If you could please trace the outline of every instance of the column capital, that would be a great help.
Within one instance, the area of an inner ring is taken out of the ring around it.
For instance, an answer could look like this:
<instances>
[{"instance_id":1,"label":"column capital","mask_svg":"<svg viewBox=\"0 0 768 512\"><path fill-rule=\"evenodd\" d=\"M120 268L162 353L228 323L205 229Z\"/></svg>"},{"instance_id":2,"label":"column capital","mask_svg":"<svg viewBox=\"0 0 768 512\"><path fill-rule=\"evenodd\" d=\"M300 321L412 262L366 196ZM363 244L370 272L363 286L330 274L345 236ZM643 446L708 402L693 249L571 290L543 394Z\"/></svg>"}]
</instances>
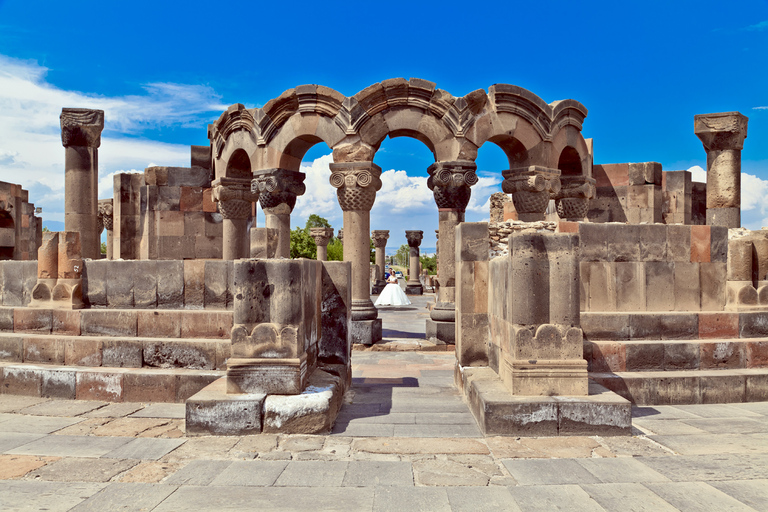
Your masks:
<instances>
[{"instance_id":1,"label":"column capital","mask_svg":"<svg viewBox=\"0 0 768 512\"><path fill-rule=\"evenodd\" d=\"M343 232L343 228L341 228L338 230L338 234L337 236L338 240L342 242L342 246L343 244L344 235Z\"/></svg>"},{"instance_id":2,"label":"column capital","mask_svg":"<svg viewBox=\"0 0 768 512\"><path fill-rule=\"evenodd\" d=\"M439 209L453 209L464 211L469 201L471 194L471 187L479 181L476 172L477 167L475 162L466 160L436 162L427 168L429 176L427 185L433 192L436 203Z\"/></svg>"},{"instance_id":3,"label":"column capital","mask_svg":"<svg viewBox=\"0 0 768 512\"><path fill-rule=\"evenodd\" d=\"M374 203L376 192L383 186L380 178L382 170L378 165L366 161L362 162L333 163L329 164L331 172L330 183L336 189L340 205L343 211L358 210L370 211Z\"/></svg>"},{"instance_id":4,"label":"column capital","mask_svg":"<svg viewBox=\"0 0 768 512\"><path fill-rule=\"evenodd\" d=\"M590 200L596 196L596 180L585 176L567 176L560 178L562 186L561 190L553 196L556 202L556 208L560 219L577 221L582 220L587 216Z\"/></svg>"},{"instance_id":5,"label":"column capital","mask_svg":"<svg viewBox=\"0 0 768 512\"><path fill-rule=\"evenodd\" d=\"M112 231L113 227L113 199L103 199L98 201L98 216L100 220L101 225L109 231Z\"/></svg>"},{"instance_id":6,"label":"column capital","mask_svg":"<svg viewBox=\"0 0 768 512\"><path fill-rule=\"evenodd\" d=\"M251 216L252 208L251 204L259 199L259 193L252 191L250 180L242 178L221 177L212 182L212 199L217 202L219 211L225 219L246 219Z\"/></svg>"},{"instance_id":7,"label":"column capital","mask_svg":"<svg viewBox=\"0 0 768 512\"><path fill-rule=\"evenodd\" d=\"M502 189L506 194L511 194L516 211L520 214L544 214L551 196L557 195L561 191L560 170L539 166L530 166L501 171L503 176Z\"/></svg>"},{"instance_id":8,"label":"column capital","mask_svg":"<svg viewBox=\"0 0 768 512\"><path fill-rule=\"evenodd\" d=\"M423 231L419 230L407 230L405 231L408 244L411 247L419 247L421 242L423 238Z\"/></svg>"},{"instance_id":9,"label":"column capital","mask_svg":"<svg viewBox=\"0 0 768 512\"><path fill-rule=\"evenodd\" d=\"M101 140L101 135L104 125L104 111L79 108L63 108L60 117L62 143L64 147L77 146L86 146L92 148L99 148Z\"/></svg>"},{"instance_id":10,"label":"column capital","mask_svg":"<svg viewBox=\"0 0 768 512\"><path fill-rule=\"evenodd\" d=\"M747 136L747 132L748 118L738 112L724 112L722 113L703 114L694 116L694 132L701 141L704 147L707 151L716 150L739 150L743 149L744 140Z\"/></svg>"},{"instance_id":11,"label":"column capital","mask_svg":"<svg viewBox=\"0 0 768 512\"><path fill-rule=\"evenodd\" d=\"M333 228L316 227L310 228L309 233L314 240L317 246L327 246L331 237L332 237L334 232Z\"/></svg>"},{"instance_id":12,"label":"column capital","mask_svg":"<svg viewBox=\"0 0 768 512\"><path fill-rule=\"evenodd\" d=\"M304 181L306 177L305 173L277 168L255 171L253 174L254 178L251 182L251 190L259 195L259 200L263 209L269 213L280 214L290 214L295 206L297 196L305 194L306 188Z\"/></svg>"},{"instance_id":13,"label":"column capital","mask_svg":"<svg viewBox=\"0 0 768 512\"><path fill-rule=\"evenodd\" d=\"M373 239L374 247L379 248L386 247L386 244L389 237L389 230L373 230L371 234Z\"/></svg>"}]
</instances>

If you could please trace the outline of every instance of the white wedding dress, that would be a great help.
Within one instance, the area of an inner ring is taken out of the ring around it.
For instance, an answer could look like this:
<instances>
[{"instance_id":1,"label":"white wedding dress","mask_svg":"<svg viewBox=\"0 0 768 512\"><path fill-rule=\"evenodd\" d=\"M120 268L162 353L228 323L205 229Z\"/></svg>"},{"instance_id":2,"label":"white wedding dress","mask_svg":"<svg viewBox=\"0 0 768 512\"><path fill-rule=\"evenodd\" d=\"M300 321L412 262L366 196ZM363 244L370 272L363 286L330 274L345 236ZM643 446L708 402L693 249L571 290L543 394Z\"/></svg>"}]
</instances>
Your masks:
<instances>
[{"instance_id":1,"label":"white wedding dress","mask_svg":"<svg viewBox=\"0 0 768 512\"><path fill-rule=\"evenodd\" d=\"M399 285L396 278L393 280L388 278L388 283L384 289L380 294L374 305L377 306L386 306L390 305L395 306L411 305L411 302Z\"/></svg>"}]
</instances>

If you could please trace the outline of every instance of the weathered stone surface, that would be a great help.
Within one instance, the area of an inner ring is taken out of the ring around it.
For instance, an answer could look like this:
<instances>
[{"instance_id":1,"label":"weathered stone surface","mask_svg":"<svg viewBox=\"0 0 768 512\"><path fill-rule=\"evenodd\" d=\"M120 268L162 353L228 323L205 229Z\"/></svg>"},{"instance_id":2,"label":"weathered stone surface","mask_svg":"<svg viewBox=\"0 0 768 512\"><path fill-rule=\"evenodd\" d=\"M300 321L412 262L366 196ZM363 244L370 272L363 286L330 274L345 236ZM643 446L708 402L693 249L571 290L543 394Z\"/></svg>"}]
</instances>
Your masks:
<instances>
[{"instance_id":1,"label":"weathered stone surface","mask_svg":"<svg viewBox=\"0 0 768 512\"><path fill-rule=\"evenodd\" d=\"M186 401L186 432L188 436L207 435L240 435L257 434L262 431L262 409L266 394L226 394L226 379L222 378L209 385Z\"/></svg>"},{"instance_id":2,"label":"weathered stone surface","mask_svg":"<svg viewBox=\"0 0 768 512\"><path fill-rule=\"evenodd\" d=\"M344 390L344 386L339 377L331 375L321 370L316 370L309 379L307 387L300 395L268 395L264 402L264 432L274 432L298 434L318 434L330 432L341 405Z\"/></svg>"}]
</instances>

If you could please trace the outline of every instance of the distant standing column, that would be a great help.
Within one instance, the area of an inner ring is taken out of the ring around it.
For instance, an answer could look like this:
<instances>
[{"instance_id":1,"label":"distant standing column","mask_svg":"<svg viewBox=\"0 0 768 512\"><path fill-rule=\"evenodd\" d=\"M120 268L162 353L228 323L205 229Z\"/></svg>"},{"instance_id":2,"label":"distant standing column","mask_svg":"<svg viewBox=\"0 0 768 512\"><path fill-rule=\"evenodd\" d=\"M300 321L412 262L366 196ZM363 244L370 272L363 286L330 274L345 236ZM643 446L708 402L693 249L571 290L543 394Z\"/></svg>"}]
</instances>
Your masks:
<instances>
[{"instance_id":1,"label":"distant standing column","mask_svg":"<svg viewBox=\"0 0 768 512\"><path fill-rule=\"evenodd\" d=\"M290 258L290 216L296 202L297 196L303 195L306 189L304 182L306 175L301 172L282 169L270 169L254 172L254 176L252 188L258 192L260 204L265 213L265 227L278 230L278 239L276 257Z\"/></svg>"},{"instance_id":2,"label":"distant standing column","mask_svg":"<svg viewBox=\"0 0 768 512\"><path fill-rule=\"evenodd\" d=\"M376 276L376 281L372 293L375 294L380 293L386 285L384 278L385 256L385 250L387 241L389 237L389 230L374 230L372 233L372 237L375 249L375 263L377 267L378 273Z\"/></svg>"},{"instance_id":3,"label":"distant standing column","mask_svg":"<svg viewBox=\"0 0 768 512\"><path fill-rule=\"evenodd\" d=\"M343 228L338 229L338 233L337 237L342 244L343 247L343 242L344 238L343 233Z\"/></svg>"},{"instance_id":4,"label":"distant standing column","mask_svg":"<svg viewBox=\"0 0 768 512\"><path fill-rule=\"evenodd\" d=\"M258 200L258 194L251 191L251 181L243 178L232 178L222 177L212 182L212 192L213 200L217 202L218 210L223 218L223 260L232 260L249 257L250 250L247 229L247 224L252 212L252 203Z\"/></svg>"},{"instance_id":5,"label":"distant standing column","mask_svg":"<svg viewBox=\"0 0 768 512\"><path fill-rule=\"evenodd\" d=\"M330 239L333 235L333 228L314 227L316 228L310 228L310 234L316 243L317 249L317 261L327 261L327 247Z\"/></svg>"},{"instance_id":6,"label":"distant standing column","mask_svg":"<svg viewBox=\"0 0 768 512\"><path fill-rule=\"evenodd\" d=\"M747 133L748 118L738 112L719 113L698 115L694 116L694 131L703 144L707 154L707 168L706 221L707 225L723 226L731 228L741 227L741 152Z\"/></svg>"},{"instance_id":7,"label":"distant standing column","mask_svg":"<svg viewBox=\"0 0 768 512\"><path fill-rule=\"evenodd\" d=\"M419 279L420 269L420 252L419 247L423 237L423 231L419 230L408 230L405 232L409 248L410 262L409 275L409 279L406 284L406 294L413 295L423 295L423 287Z\"/></svg>"},{"instance_id":8,"label":"distant standing column","mask_svg":"<svg viewBox=\"0 0 768 512\"><path fill-rule=\"evenodd\" d=\"M106 258L110 260L114 259L113 256L113 199L103 199L98 201L99 211L99 215L102 220L102 224L107 231L106 254Z\"/></svg>"},{"instance_id":9,"label":"distant standing column","mask_svg":"<svg viewBox=\"0 0 768 512\"><path fill-rule=\"evenodd\" d=\"M65 231L79 232L83 258L100 259L100 250L98 217L98 149L100 145L100 138L104 125L104 111L75 108L63 108L60 118L62 143L65 148Z\"/></svg>"}]
</instances>

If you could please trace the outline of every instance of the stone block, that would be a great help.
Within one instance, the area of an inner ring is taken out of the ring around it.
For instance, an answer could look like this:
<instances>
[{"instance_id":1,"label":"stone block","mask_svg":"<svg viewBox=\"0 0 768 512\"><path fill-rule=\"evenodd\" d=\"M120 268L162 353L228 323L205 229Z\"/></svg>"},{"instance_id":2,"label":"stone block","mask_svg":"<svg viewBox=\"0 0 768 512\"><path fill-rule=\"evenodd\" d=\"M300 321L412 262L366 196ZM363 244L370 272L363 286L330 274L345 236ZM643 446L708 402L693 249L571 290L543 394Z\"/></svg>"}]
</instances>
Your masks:
<instances>
[{"instance_id":1,"label":"stone block","mask_svg":"<svg viewBox=\"0 0 768 512\"><path fill-rule=\"evenodd\" d=\"M112 261L108 260L92 261L88 260L84 262L83 281L83 299L86 305L92 307L107 307L107 270Z\"/></svg>"},{"instance_id":2,"label":"stone block","mask_svg":"<svg viewBox=\"0 0 768 512\"><path fill-rule=\"evenodd\" d=\"M210 384L222 377L222 372L216 371L195 371L193 372L183 372L185 373L176 372L176 389L177 395L175 400L177 403L184 402Z\"/></svg>"},{"instance_id":3,"label":"stone block","mask_svg":"<svg viewBox=\"0 0 768 512\"><path fill-rule=\"evenodd\" d=\"M739 313L699 313L699 338L710 339L739 338Z\"/></svg>"},{"instance_id":4,"label":"stone block","mask_svg":"<svg viewBox=\"0 0 768 512\"><path fill-rule=\"evenodd\" d=\"M177 261L156 261L157 275L157 307L161 309L182 309L184 306L184 263L181 259Z\"/></svg>"},{"instance_id":5,"label":"stone block","mask_svg":"<svg viewBox=\"0 0 768 512\"><path fill-rule=\"evenodd\" d=\"M23 337L24 355L24 362L50 364L64 364L65 358L65 353L64 340L58 338L48 337Z\"/></svg>"},{"instance_id":6,"label":"stone block","mask_svg":"<svg viewBox=\"0 0 768 512\"><path fill-rule=\"evenodd\" d=\"M747 375L732 374L726 375L721 372L702 372L699 378L700 395L701 399L700 403L705 404L730 403L741 403L745 401L746 395L746 385Z\"/></svg>"},{"instance_id":7,"label":"stone block","mask_svg":"<svg viewBox=\"0 0 768 512\"><path fill-rule=\"evenodd\" d=\"M710 226L701 226L695 225L691 227L691 262L695 262L704 263L711 262L711 249Z\"/></svg>"},{"instance_id":8,"label":"stone block","mask_svg":"<svg viewBox=\"0 0 768 512\"><path fill-rule=\"evenodd\" d=\"M727 263L728 241L728 228L724 226L710 226L710 262Z\"/></svg>"},{"instance_id":9,"label":"stone block","mask_svg":"<svg viewBox=\"0 0 768 512\"><path fill-rule=\"evenodd\" d=\"M195 253L194 255L195 259L222 259L222 236L212 236L198 235L194 237L195 249Z\"/></svg>"},{"instance_id":10,"label":"stone block","mask_svg":"<svg viewBox=\"0 0 768 512\"><path fill-rule=\"evenodd\" d=\"M79 337L75 339L68 339L64 340L64 361L67 366L80 366L97 367L102 365L102 340L95 338Z\"/></svg>"},{"instance_id":11,"label":"stone block","mask_svg":"<svg viewBox=\"0 0 768 512\"><path fill-rule=\"evenodd\" d=\"M158 299L157 289L159 280L165 279L165 276L161 276L158 271L158 261L136 261L134 268L134 282L133 293L134 307L142 309L153 309L157 307Z\"/></svg>"},{"instance_id":12,"label":"stone block","mask_svg":"<svg viewBox=\"0 0 768 512\"><path fill-rule=\"evenodd\" d=\"M139 368L143 366L143 345L141 341L121 339L120 340L104 339L102 346L102 366L107 367L120 367Z\"/></svg>"},{"instance_id":13,"label":"stone block","mask_svg":"<svg viewBox=\"0 0 768 512\"><path fill-rule=\"evenodd\" d=\"M204 169L210 174L212 153L211 146L201 146L194 145L190 146L191 158L191 168L193 169L196 167Z\"/></svg>"},{"instance_id":14,"label":"stone block","mask_svg":"<svg viewBox=\"0 0 768 512\"><path fill-rule=\"evenodd\" d=\"M373 320L350 320L350 334L353 344L361 344L370 345L382 340L382 320L378 318ZM429 318L427 321L427 338L430 339L429 324ZM455 332L455 323L450 323L454 331ZM455 333L453 341L455 344ZM448 323L446 322L438 322L441 323Z\"/></svg>"},{"instance_id":15,"label":"stone block","mask_svg":"<svg viewBox=\"0 0 768 512\"><path fill-rule=\"evenodd\" d=\"M768 337L768 316L763 312L744 312L739 314L739 338L755 338Z\"/></svg>"},{"instance_id":16,"label":"stone block","mask_svg":"<svg viewBox=\"0 0 768 512\"><path fill-rule=\"evenodd\" d=\"M187 436L216 435L247 435L261 433L263 403L267 395L262 394L226 394L226 378L220 378L186 400L186 413L185 430Z\"/></svg>"},{"instance_id":17,"label":"stone block","mask_svg":"<svg viewBox=\"0 0 768 512\"><path fill-rule=\"evenodd\" d=\"M768 367L768 341L752 341L747 343L746 344L746 368L764 368Z\"/></svg>"},{"instance_id":18,"label":"stone block","mask_svg":"<svg viewBox=\"0 0 768 512\"><path fill-rule=\"evenodd\" d=\"M180 192L179 207L182 212L202 212L202 206L203 192L201 188L195 187L181 187Z\"/></svg>"},{"instance_id":19,"label":"stone block","mask_svg":"<svg viewBox=\"0 0 768 512\"><path fill-rule=\"evenodd\" d=\"M51 398L73 400L76 398L76 371L63 369L43 369L41 372L41 392L40 396L44 398Z\"/></svg>"},{"instance_id":20,"label":"stone block","mask_svg":"<svg viewBox=\"0 0 768 512\"><path fill-rule=\"evenodd\" d=\"M224 261L206 261L204 272L205 285L204 296L204 305L206 309L226 309L227 305L228 264Z\"/></svg>"},{"instance_id":21,"label":"stone block","mask_svg":"<svg viewBox=\"0 0 768 512\"><path fill-rule=\"evenodd\" d=\"M299 395L268 395L264 401L263 416L263 433L302 434L326 434L330 432L342 403L344 388L340 382L339 377L329 374L321 370L316 370L310 378L306 390Z\"/></svg>"},{"instance_id":22,"label":"stone block","mask_svg":"<svg viewBox=\"0 0 768 512\"><path fill-rule=\"evenodd\" d=\"M351 262L323 262L321 312L321 334L318 344L318 358L323 361L334 363L339 362L349 365L351 358L351 343L352 343L350 326L351 288Z\"/></svg>"},{"instance_id":23,"label":"stone block","mask_svg":"<svg viewBox=\"0 0 768 512\"><path fill-rule=\"evenodd\" d=\"M715 369L729 369L744 368L746 363L746 343L739 341L714 341L700 343L700 369L704 370Z\"/></svg>"},{"instance_id":24,"label":"stone block","mask_svg":"<svg viewBox=\"0 0 768 512\"><path fill-rule=\"evenodd\" d=\"M214 370L217 365L216 343L200 341L175 341L170 340L166 341L145 341L143 345L143 365L163 368L182 368Z\"/></svg>"},{"instance_id":25,"label":"stone block","mask_svg":"<svg viewBox=\"0 0 768 512\"><path fill-rule=\"evenodd\" d=\"M436 321L429 318L426 321L426 339L433 343L440 345L455 344L456 338L456 326L455 322L450 322Z\"/></svg>"},{"instance_id":26,"label":"stone block","mask_svg":"<svg viewBox=\"0 0 768 512\"><path fill-rule=\"evenodd\" d=\"M618 164L611 164L593 165L593 176L596 180L596 185L599 187L609 187L613 188L623 186L627 186L629 183L629 164L625 163Z\"/></svg>"},{"instance_id":27,"label":"stone block","mask_svg":"<svg viewBox=\"0 0 768 512\"><path fill-rule=\"evenodd\" d=\"M205 166L194 166L190 168L184 167L168 167L168 185L171 187L179 187L183 186L190 187L203 187L210 186L211 180L211 171L209 170L210 162Z\"/></svg>"},{"instance_id":28,"label":"stone block","mask_svg":"<svg viewBox=\"0 0 768 512\"><path fill-rule=\"evenodd\" d=\"M83 310L81 313L81 331L83 335L124 336L133 337L137 336L137 311L123 310Z\"/></svg>"},{"instance_id":29,"label":"stone block","mask_svg":"<svg viewBox=\"0 0 768 512\"><path fill-rule=\"evenodd\" d=\"M662 373L656 373L652 376L648 377L652 388L652 397L653 402L645 402L658 405L693 404L701 404L701 394L699 376L690 374L684 375L673 375L667 376Z\"/></svg>"},{"instance_id":30,"label":"stone block","mask_svg":"<svg viewBox=\"0 0 768 512\"><path fill-rule=\"evenodd\" d=\"M130 402L164 402L171 403L176 402L177 391L176 387L177 381L176 375L171 372L166 372L155 370L151 372L128 372L124 374L123 381L123 401Z\"/></svg>"},{"instance_id":31,"label":"stone block","mask_svg":"<svg viewBox=\"0 0 768 512\"><path fill-rule=\"evenodd\" d=\"M38 397L41 395L42 383L42 369L38 368L5 366L2 370L2 393L12 395L33 396Z\"/></svg>"},{"instance_id":32,"label":"stone block","mask_svg":"<svg viewBox=\"0 0 768 512\"><path fill-rule=\"evenodd\" d=\"M52 310L48 309L37 309L18 307L13 310L14 320L14 332L30 333L49 334L52 332L53 319Z\"/></svg>"},{"instance_id":33,"label":"stone block","mask_svg":"<svg viewBox=\"0 0 768 512\"><path fill-rule=\"evenodd\" d=\"M587 345L591 348L588 360L590 363L589 372L622 372L627 370L626 365L626 351L627 343L605 342L597 343L585 342L585 353Z\"/></svg>"},{"instance_id":34,"label":"stone block","mask_svg":"<svg viewBox=\"0 0 768 512\"><path fill-rule=\"evenodd\" d=\"M23 362L23 337L18 335L4 335L0 337L0 361L13 362Z\"/></svg>"},{"instance_id":35,"label":"stone block","mask_svg":"<svg viewBox=\"0 0 768 512\"><path fill-rule=\"evenodd\" d=\"M642 262L619 262L612 264L615 272L616 311L644 311L646 308L646 285L645 264Z\"/></svg>"},{"instance_id":36,"label":"stone block","mask_svg":"<svg viewBox=\"0 0 768 512\"><path fill-rule=\"evenodd\" d=\"M489 258L489 252L490 240L488 230L488 223L482 222L469 223L463 222L458 225L456 229L457 241L456 239L457 256L460 261L487 261Z\"/></svg>"},{"instance_id":37,"label":"stone block","mask_svg":"<svg viewBox=\"0 0 768 512\"><path fill-rule=\"evenodd\" d=\"M463 366L488 366L488 345L490 340L488 314L457 313L456 330L456 356L459 364Z\"/></svg>"},{"instance_id":38,"label":"stone block","mask_svg":"<svg viewBox=\"0 0 768 512\"><path fill-rule=\"evenodd\" d=\"M746 375L745 390L745 401L747 402L768 401L768 375L762 374L758 374L754 375Z\"/></svg>"},{"instance_id":39,"label":"stone block","mask_svg":"<svg viewBox=\"0 0 768 512\"><path fill-rule=\"evenodd\" d=\"M625 349L626 371L640 371L663 370L664 362L664 343L636 342L626 344Z\"/></svg>"},{"instance_id":40,"label":"stone block","mask_svg":"<svg viewBox=\"0 0 768 512\"><path fill-rule=\"evenodd\" d=\"M203 191L202 207L204 212L209 213L218 213L217 207L217 203L213 201L211 188L204 188Z\"/></svg>"},{"instance_id":41,"label":"stone block","mask_svg":"<svg viewBox=\"0 0 768 512\"><path fill-rule=\"evenodd\" d=\"M674 262L674 309L677 311L699 311L701 308L700 272L699 263Z\"/></svg>"},{"instance_id":42,"label":"stone block","mask_svg":"<svg viewBox=\"0 0 768 512\"><path fill-rule=\"evenodd\" d=\"M0 296L2 299L2 305L12 307L25 306L23 297L24 293L23 271L19 261L3 261L0 270L2 274L0 281L2 288L0 291Z\"/></svg>"},{"instance_id":43,"label":"stone block","mask_svg":"<svg viewBox=\"0 0 768 512\"><path fill-rule=\"evenodd\" d=\"M640 247L639 257L639 261L670 261L667 253L668 239L668 226L660 224L648 224L635 227Z\"/></svg>"},{"instance_id":44,"label":"stone block","mask_svg":"<svg viewBox=\"0 0 768 512\"><path fill-rule=\"evenodd\" d=\"M579 252L581 262L603 262L608 261L608 250L607 246L610 239L610 234L609 229L606 224L588 223L581 223L579 227L579 237L580 241Z\"/></svg>"},{"instance_id":45,"label":"stone block","mask_svg":"<svg viewBox=\"0 0 768 512\"><path fill-rule=\"evenodd\" d=\"M677 341L664 343L664 348L663 369L667 371L682 370L695 370L700 368L700 344L698 342L681 342Z\"/></svg>"},{"instance_id":46,"label":"stone block","mask_svg":"<svg viewBox=\"0 0 768 512\"><path fill-rule=\"evenodd\" d=\"M171 311L151 310L149 311L137 311L137 329L139 337L160 338L179 338L181 334L181 311Z\"/></svg>"},{"instance_id":47,"label":"stone block","mask_svg":"<svg viewBox=\"0 0 768 512\"><path fill-rule=\"evenodd\" d=\"M628 185L643 185L647 184L658 185L660 186L662 181L662 165L657 162L645 162L641 163L628 163Z\"/></svg>"},{"instance_id":48,"label":"stone block","mask_svg":"<svg viewBox=\"0 0 768 512\"><path fill-rule=\"evenodd\" d=\"M14 308L6 308L0 307L0 332L14 332Z\"/></svg>"},{"instance_id":49,"label":"stone block","mask_svg":"<svg viewBox=\"0 0 768 512\"><path fill-rule=\"evenodd\" d=\"M52 310L52 334L63 334L73 336L79 336L81 333L81 319L79 310Z\"/></svg>"},{"instance_id":50,"label":"stone block","mask_svg":"<svg viewBox=\"0 0 768 512\"><path fill-rule=\"evenodd\" d=\"M714 262L712 263L703 263L699 264L700 276L701 302L701 311L723 311L726 303L726 264L721 262Z\"/></svg>"},{"instance_id":51,"label":"stone block","mask_svg":"<svg viewBox=\"0 0 768 512\"><path fill-rule=\"evenodd\" d=\"M186 309L203 309L204 305L205 287L205 261L199 260L184 260L184 305Z\"/></svg>"},{"instance_id":52,"label":"stone block","mask_svg":"<svg viewBox=\"0 0 768 512\"><path fill-rule=\"evenodd\" d=\"M564 436L573 435L595 435L608 436L631 435L631 425L632 405L628 400L621 397L596 383L591 382L589 396L575 399L568 397L555 397L558 408L558 435Z\"/></svg>"},{"instance_id":53,"label":"stone block","mask_svg":"<svg viewBox=\"0 0 768 512\"><path fill-rule=\"evenodd\" d=\"M674 276L675 262L658 261L658 262L645 262L646 282L646 311L672 311L675 307L675 286Z\"/></svg>"},{"instance_id":54,"label":"stone block","mask_svg":"<svg viewBox=\"0 0 768 512\"><path fill-rule=\"evenodd\" d=\"M185 338L208 338L229 339L231 330L233 325L233 316L231 312L199 311L181 311L181 332L180 337Z\"/></svg>"},{"instance_id":55,"label":"stone block","mask_svg":"<svg viewBox=\"0 0 768 512\"><path fill-rule=\"evenodd\" d=\"M180 208L180 204L181 188L172 186L159 186L157 189L157 197L156 210L159 214L158 217L162 218L163 214L172 212L178 212ZM158 229L161 229L160 223L158 223Z\"/></svg>"},{"instance_id":56,"label":"stone block","mask_svg":"<svg viewBox=\"0 0 768 512\"><path fill-rule=\"evenodd\" d=\"M694 313L650 313L640 314L630 314L630 339L637 340L649 339L654 340L696 339L698 336L698 314Z\"/></svg>"},{"instance_id":57,"label":"stone block","mask_svg":"<svg viewBox=\"0 0 768 512\"><path fill-rule=\"evenodd\" d=\"M136 273L137 261L125 261L118 260L111 261L106 274L107 286L107 305L111 308L134 308L133 290Z\"/></svg>"},{"instance_id":58,"label":"stone block","mask_svg":"<svg viewBox=\"0 0 768 512\"><path fill-rule=\"evenodd\" d=\"M630 339L630 314L624 314L582 313L580 318L581 322L581 327L585 338L591 340L626 340Z\"/></svg>"},{"instance_id":59,"label":"stone block","mask_svg":"<svg viewBox=\"0 0 768 512\"><path fill-rule=\"evenodd\" d=\"M644 226L614 224L606 224L605 233L608 237L606 261L615 262L624 262L641 261L641 246L638 242L641 238L643 230L648 227Z\"/></svg>"},{"instance_id":60,"label":"stone block","mask_svg":"<svg viewBox=\"0 0 768 512\"><path fill-rule=\"evenodd\" d=\"M97 400L109 402L119 402L123 401L123 372L91 371L77 372L76 379L76 400Z\"/></svg>"},{"instance_id":61,"label":"stone block","mask_svg":"<svg viewBox=\"0 0 768 512\"><path fill-rule=\"evenodd\" d=\"M271 228L262 228L252 227L250 230L250 257L262 259L274 258L276 253L279 237L278 230Z\"/></svg>"},{"instance_id":62,"label":"stone block","mask_svg":"<svg viewBox=\"0 0 768 512\"><path fill-rule=\"evenodd\" d=\"M612 262L592 262L588 264L589 269L588 271L589 281L587 286L589 295L588 297L589 311L603 311L607 312L616 311L617 307L616 272L616 264Z\"/></svg>"}]
</instances>

